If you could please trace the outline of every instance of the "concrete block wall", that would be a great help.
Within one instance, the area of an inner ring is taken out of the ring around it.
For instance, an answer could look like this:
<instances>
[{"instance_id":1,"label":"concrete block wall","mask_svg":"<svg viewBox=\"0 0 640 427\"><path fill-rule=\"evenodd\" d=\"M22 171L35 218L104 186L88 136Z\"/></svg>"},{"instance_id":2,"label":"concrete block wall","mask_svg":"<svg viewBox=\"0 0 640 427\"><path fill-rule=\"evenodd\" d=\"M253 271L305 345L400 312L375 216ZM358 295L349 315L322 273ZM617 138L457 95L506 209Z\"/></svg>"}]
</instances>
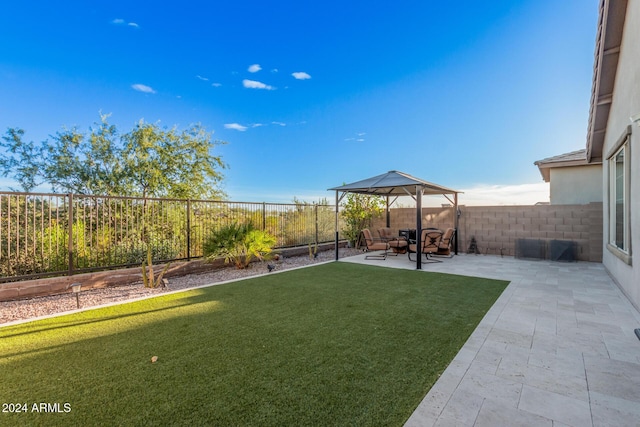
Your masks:
<instances>
[{"instance_id":1,"label":"concrete block wall","mask_svg":"<svg viewBox=\"0 0 640 427\"><path fill-rule=\"evenodd\" d=\"M466 252L473 236L476 240L480 253L514 256L516 239L565 240L574 241L577 245L576 259L583 261L601 262L603 242L603 218L602 203L592 203L584 205L546 205L524 206L460 206L458 237L459 251ZM422 213L423 227L435 227L443 229L454 226L454 215L453 208L423 208ZM390 209L390 227L395 231L405 228L415 228L416 220L416 211L412 208ZM383 217L373 221L372 229L384 228L386 221Z\"/></svg>"}]
</instances>

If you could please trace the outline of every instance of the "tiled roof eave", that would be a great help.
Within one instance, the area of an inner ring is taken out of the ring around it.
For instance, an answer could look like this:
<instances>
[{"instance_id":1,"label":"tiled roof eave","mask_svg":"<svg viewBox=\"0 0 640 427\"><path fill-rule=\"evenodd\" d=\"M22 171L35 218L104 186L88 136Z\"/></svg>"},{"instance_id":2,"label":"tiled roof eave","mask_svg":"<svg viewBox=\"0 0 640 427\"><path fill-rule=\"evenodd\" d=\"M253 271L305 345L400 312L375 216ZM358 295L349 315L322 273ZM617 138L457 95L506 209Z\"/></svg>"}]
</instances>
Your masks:
<instances>
[{"instance_id":1,"label":"tiled roof eave","mask_svg":"<svg viewBox=\"0 0 640 427\"><path fill-rule=\"evenodd\" d=\"M586 158L589 163L602 160L602 149L604 142L609 113L612 101L618 62L626 12L627 0L601 0L600 4L598 24L594 57L594 68L586 147Z\"/></svg>"}]
</instances>

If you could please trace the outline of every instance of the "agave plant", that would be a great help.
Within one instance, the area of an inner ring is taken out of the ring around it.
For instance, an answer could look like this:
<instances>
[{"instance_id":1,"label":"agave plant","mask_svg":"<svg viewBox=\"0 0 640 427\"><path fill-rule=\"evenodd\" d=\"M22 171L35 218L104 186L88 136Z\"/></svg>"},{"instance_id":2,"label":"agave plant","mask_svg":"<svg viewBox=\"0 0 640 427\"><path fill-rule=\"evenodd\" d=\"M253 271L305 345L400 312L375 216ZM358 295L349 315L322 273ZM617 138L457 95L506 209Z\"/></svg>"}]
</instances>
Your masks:
<instances>
[{"instance_id":1,"label":"agave plant","mask_svg":"<svg viewBox=\"0 0 640 427\"><path fill-rule=\"evenodd\" d=\"M223 258L226 263L232 263L239 269L247 268L254 259L264 260L269 259L276 241L275 237L262 230L256 229L252 223L243 224L233 223L221 228L212 234L204 243L204 254L207 259Z\"/></svg>"}]
</instances>

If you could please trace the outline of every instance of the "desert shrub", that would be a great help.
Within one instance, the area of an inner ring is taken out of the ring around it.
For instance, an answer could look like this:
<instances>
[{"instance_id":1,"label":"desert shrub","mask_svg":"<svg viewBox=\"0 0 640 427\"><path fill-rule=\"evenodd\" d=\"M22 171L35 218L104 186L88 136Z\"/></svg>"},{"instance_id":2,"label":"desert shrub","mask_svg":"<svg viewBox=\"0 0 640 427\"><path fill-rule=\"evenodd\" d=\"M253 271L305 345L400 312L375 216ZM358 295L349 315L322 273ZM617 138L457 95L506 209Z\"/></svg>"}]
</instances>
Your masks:
<instances>
[{"instance_id":1,"label":"desert shrub","mask_svg":"<svg viewBox=\"0 0 640 427\"><path fill-rule=\"evenodd\" d=\"M243 224L234 223L224 226L211 234L206 240L203 248L205 257L210 260L218 258L223 258L226 263L232 263L239 269L247 268L253 259L265 260L269 258L273 247L276 243L276 239L270 234L262 230L256 229L252 223Z\"/></svg>"},{"instance_id":2,"label":"desert shrub","mask_svg":"<svg viewBox=\"0 0 640 427\"><path fill-rule=\"evenodd\" d=\"M119 242L111 248L110 258L113 264L136 264L138 265L147 260L148 253L148 244L139 238L129 238ZM151 256L153 261L171 260L176 258L180 252L170 240L164 240L157 238L152 238L149 244L151 249Z\"/></svg>"},{"instance_id":3,"label":"desert shrub","mask_svg":"<svg viewBox=\"0 0 640 427\"><path fill-rule=\"evenodd\" d=\"M380 216L384 211L384 200L379 196L374 196L352 193L346 195L346 199L342 204L341 216L344 222L344 225L342 230L347 240L354 246L362 229L370 227L373 218Z\"/></svg>"}]
</instances>

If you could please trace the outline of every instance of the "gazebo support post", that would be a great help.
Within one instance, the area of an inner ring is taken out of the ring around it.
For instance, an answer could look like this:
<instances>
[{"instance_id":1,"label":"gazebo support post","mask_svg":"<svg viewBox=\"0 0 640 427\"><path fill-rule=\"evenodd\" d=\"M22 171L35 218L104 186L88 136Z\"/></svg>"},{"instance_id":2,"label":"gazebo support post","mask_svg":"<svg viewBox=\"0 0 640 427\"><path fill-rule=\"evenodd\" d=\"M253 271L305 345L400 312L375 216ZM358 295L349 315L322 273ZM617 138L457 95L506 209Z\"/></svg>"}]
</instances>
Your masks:
<instances>
[{"instance_id":1,"label":"gazebo support post","mask_svg":"<svg viewBox=\"0 0 640 427\"><path fill-rule=\"evenodd\" d=\"M421 240L422 222L422 187L416 185L416 259L416 269L421 270L422 268L422 244Z\"/></svg>"},{"instance_id":2,"label":"gazebo support post","mask_svg":"<svg viewBox=\"0 0 640 427\"><path fill-rule=\"evenodd\" d=\"M454 224L455 229L454 246L454 254L458 256L458 236L459 220L458 199L458 193L454 193Z\"/></svg>"},{"instance_id":3,"label":"gazebo support post","mask_svg":"<svg viewBox=\"0 0 640 427\"><path fill-rule=\"evenodd\" d=\"M339 209L338 205L339 205L338 191L336 191L335 202L335 260L338 261L339 259L339 231L338 226L339 228Z\"/></svg>"},{"instance_id":4,"label":"gazebo support post","mask_svg":"<svg viewBox=\"0 0 640 427\"><path fill-rule=\"evenodd\" d=\"M390 226L390 208L389 197L387 194L386 199L386 227L389 228Z\"/></svg>"}]
</instances>

